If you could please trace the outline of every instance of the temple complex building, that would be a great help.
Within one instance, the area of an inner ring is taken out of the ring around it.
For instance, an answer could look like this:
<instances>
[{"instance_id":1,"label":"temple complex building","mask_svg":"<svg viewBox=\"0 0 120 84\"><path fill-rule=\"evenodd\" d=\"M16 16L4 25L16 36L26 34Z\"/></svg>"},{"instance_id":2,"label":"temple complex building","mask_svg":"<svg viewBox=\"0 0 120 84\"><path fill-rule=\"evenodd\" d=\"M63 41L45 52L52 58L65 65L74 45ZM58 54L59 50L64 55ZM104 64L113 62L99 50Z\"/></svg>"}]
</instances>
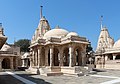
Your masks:
<instances>
[{"instance_id":1,"label":"temple complex building","mask_svg":"<svg viewBox=\"0 0 120 84\"><path fill-rule=\"evenodd\" d=\"M76 32L70 32L58 26L57 26L53 29L52 30L49 24L47 19L44 16L43 17L41 12L41 17L40 21L38 25L38 28L36 29L31 41L30 50L30 66L28 70L26 71L34 72L38 72L42 75L49 75L49 73L62 73L62 74L66 73L71 74L80 73L80 66L86 66L86 47L89 43L87 39L84 37L79 36ZM41 10L42 12L42 8L41 6Z\"/></svg>"},{"instance_id":2,"label":"temple complex building","mask_svg":"<svg viewBox=\"0 0 120 84\"><path fill-rule=\"evenodd\" d=\"M17 69L18 65L20 65L20 48L13 45L7 44L6 42L7 38L4 34L3 27L2 28L2 23L0 23L0 71L7 69L9 69L13 70Z\"/></svg>"},{"instance_id":3,"label":"temple complex building","mask_svg":"<svg viewBox=\"0 0 120 84\"><path fill-rule=\"evenodd\" d=\"M95 53L96 57L96 68L100 68L111 69L120 69L120 40L119 40L114 43L114 40L110 35L107 28L106 27L102 27L101 25L101 30L100 35L98 39L98 42L96 50L96 55Z\"/></svg>"}]
</instances>

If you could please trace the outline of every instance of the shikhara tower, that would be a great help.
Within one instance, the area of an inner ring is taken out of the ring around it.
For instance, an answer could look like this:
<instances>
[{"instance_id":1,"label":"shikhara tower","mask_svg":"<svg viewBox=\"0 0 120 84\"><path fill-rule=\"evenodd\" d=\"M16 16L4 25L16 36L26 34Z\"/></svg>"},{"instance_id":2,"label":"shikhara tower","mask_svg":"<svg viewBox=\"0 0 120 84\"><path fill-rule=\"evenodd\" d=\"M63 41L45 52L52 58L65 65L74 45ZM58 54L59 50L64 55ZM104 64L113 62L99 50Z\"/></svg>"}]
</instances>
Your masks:
<instances>
[{"instance_id":1,"label":"shikhara tower","mask_svg":"<svg viewBox=\"0 0 120 84\"><path fill-rule=\"evenodd\" d=\"M32 42L34 42L38 40L39 38L43 38L44 34L51 29L48 21L45 17L46 16L42 16L42 7L41 5L40 15L40 19L37 29L36 29L34 34L32 38Z\"/></svg>"},{"instance_id":2,"label":"shikhara tower","mask_svg":"<svg viewBox=\"0 0 120 84\"><path fill-rule=\"evenodd\" d=\"M99 53L103 50L105 50L113 47L114 43L113 37L112 39L108 31L107 27L104 26L103 28L102 24L102 20L103 16L101 16L101 29L100 34L98 40L96 51L96 53Z\"/></svg>"}]
</instances>

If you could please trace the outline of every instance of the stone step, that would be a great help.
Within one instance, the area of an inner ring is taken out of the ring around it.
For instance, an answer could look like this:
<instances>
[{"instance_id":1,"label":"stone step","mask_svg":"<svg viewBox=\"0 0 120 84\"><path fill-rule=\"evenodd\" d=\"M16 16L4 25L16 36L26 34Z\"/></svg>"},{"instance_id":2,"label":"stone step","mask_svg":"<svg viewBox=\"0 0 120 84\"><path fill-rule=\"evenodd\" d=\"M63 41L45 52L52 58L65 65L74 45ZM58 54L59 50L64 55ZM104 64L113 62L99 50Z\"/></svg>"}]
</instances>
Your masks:
<instances>
[{"instance_id":1,"label":"stone step","mask_svg":"<svg viewBox=\"0 0 120 84\"><path fill-rule=\"evenodd\" d=\"M48 75L46 76L60 76L64 74L61 72L50 72L46 74Z\"/></svg>"},{"instance_id":2,"label":"stone step","mask_svg":"<svg viewBox=\"0 0 120 84\"><path fill-rule=\"evenodd\" d=\"M82 73L65 73L62 75L70 76L79 77L80 76L84 76L84 74Z\"/></svg>"}]
</instances>

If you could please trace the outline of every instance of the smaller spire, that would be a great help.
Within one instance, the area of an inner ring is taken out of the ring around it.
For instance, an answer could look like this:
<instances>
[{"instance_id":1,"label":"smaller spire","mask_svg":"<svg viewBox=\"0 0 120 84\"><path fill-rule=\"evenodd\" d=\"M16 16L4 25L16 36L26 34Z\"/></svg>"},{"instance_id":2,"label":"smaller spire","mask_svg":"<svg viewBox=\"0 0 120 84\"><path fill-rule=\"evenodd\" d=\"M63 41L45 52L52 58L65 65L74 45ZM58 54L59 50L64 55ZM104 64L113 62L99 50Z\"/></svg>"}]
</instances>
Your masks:
<instances>
[{"instance_id":1,"label":"smaller spire","mask_svg":"<svg viewBox=\"0 0 120 84\"><path fill-rule=\"evenodd\" d=\"M102 25L103 17L102 14L100 18L101 29L102 31L103 26Z\"/></svg>"},{"instance_id":2,"label":"smaller spire","mask_svg":"<svg viewBox=\"0 0 120 84\"><path fill-rule=\"evenodd\" d=\"M43 6L39 6L41 7L40 12L40 18L44 17L42 15L42 10Z\"/></svg>"}]
</instances>

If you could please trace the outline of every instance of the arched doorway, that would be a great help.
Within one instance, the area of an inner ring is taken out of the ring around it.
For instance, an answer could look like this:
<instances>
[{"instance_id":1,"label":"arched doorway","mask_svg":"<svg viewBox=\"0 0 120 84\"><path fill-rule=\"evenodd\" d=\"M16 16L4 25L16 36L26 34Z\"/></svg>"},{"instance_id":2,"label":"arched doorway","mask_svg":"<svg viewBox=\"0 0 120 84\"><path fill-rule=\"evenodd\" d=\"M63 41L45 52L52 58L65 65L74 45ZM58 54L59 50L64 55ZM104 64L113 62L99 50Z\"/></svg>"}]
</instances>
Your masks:
<instances>
[{"instance_id":1,"label":"arched doorway","mask_svg":"<svg viewBox=\"0 0 120 84\"><path fill-rule=\"evenodd\" d=\"M56 48L54 48L54 66L59 66L60 57L59 56L59 50Z\"/></svg>"},{"instance_id":2,"label":"arched doorway","mask_svg":"<svg viewBox=\"0 0 120 84\"><path fill-rule=\"evenodd\" d=\"M10 59L8 58L4 58L2 62L2 68L5 69L10 69Z\"/></svg>"},{"instance_id":3,"label":"arched doorway","mask_svg":"<svg viewBox=\"0 0 120 84\"><path fill-rule=\"evenodd\" d=\"M63 52L63 65L65 66L69 66L69 48L65 48Z\"/></svg>"}]
</instances>

